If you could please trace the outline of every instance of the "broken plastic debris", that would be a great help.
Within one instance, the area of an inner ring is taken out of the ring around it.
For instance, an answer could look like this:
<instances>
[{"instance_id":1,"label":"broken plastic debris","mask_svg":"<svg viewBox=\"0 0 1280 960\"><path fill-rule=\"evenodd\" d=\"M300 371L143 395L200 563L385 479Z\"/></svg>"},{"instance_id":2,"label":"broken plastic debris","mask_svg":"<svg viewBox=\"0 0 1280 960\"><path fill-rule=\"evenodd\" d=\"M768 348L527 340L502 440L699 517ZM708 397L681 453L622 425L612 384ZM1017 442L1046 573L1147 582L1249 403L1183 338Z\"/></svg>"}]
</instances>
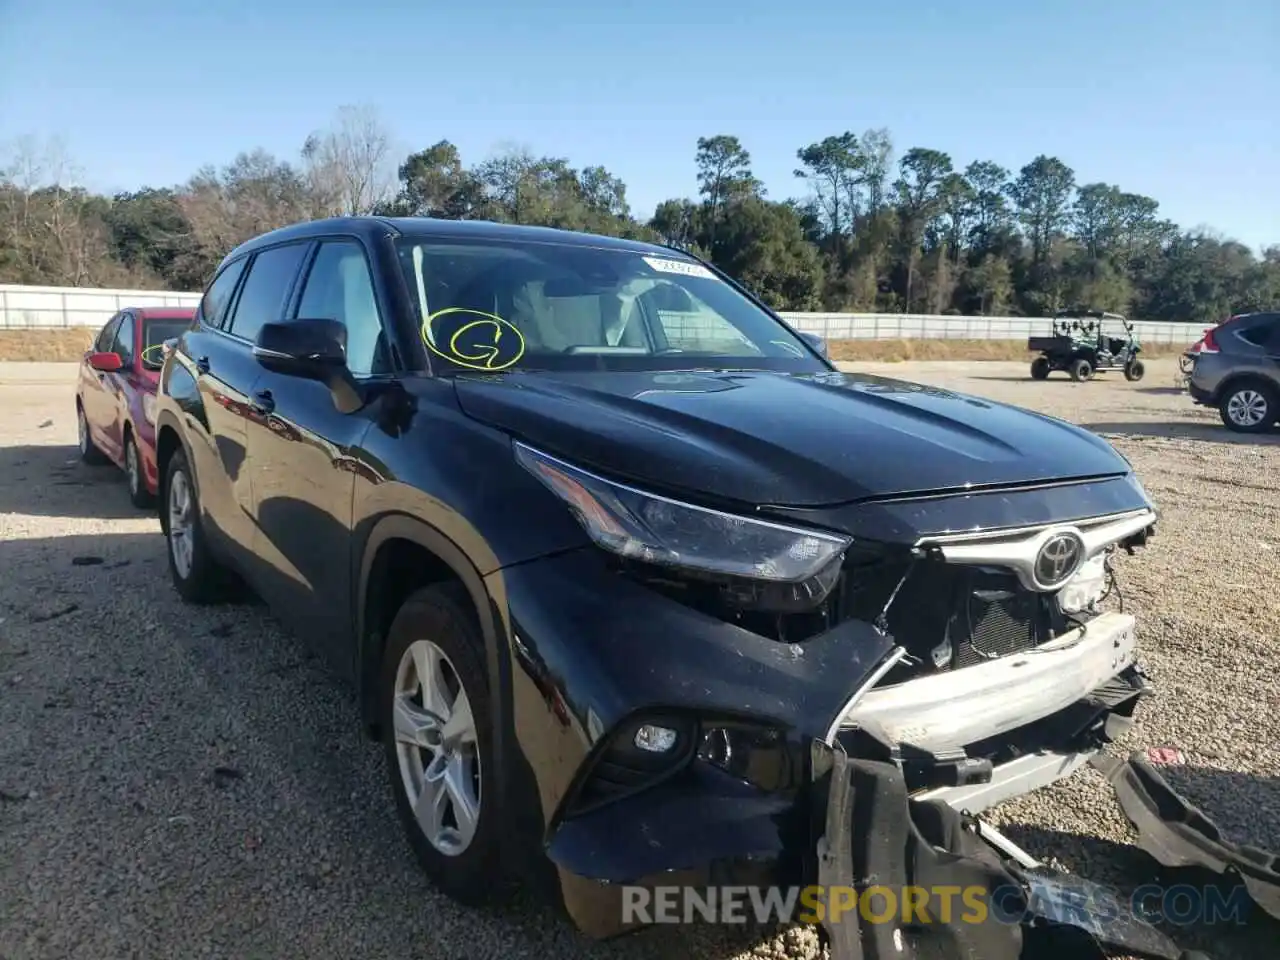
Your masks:
<instances>
[{"instance_id":1,"label":"broken plastic debris","mask_svg":"<svg viewBox=\"0 0 1280 960\"><path fill-rule=\"evenodd\" d=\"M1174 747L1156 747L1146 750L1146 757L1149 762L1155 765L1180 765L1186 763L1186 756L1184 752Z\"/></svg>"}]
</instances>

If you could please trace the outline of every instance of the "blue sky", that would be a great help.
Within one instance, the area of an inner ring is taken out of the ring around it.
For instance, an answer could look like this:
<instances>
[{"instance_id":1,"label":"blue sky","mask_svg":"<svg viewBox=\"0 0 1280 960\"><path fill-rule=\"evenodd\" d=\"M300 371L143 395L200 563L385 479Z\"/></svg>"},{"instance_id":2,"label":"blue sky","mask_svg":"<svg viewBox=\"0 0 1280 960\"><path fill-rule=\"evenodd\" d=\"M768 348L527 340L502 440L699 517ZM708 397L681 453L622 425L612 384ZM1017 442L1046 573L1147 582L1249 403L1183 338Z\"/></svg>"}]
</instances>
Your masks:
<instances>
[{"instance_id":1,"label":"blue sky","mask_svg":"<svg viewBox=\"0 0 1280 960\"><path fill-rule=\"evenodd\" d=\"M981 0L977 3L719 0L625 4L579 0L470 0L466 3L304 0L166 0L0 0L0 142L24 133L64 136L88 186L110 190L182 182L203 162L228 162L238 150L259 145L291 160L309 131L324 126L340 103L375 104L404 154L448 137L472 164L509 142L568 158L576 166L600 163L625 180L635 212L646 216L661 198L695 193L693 156L698 136L729 132L742 138L772 198L804 193L793 174L796 148L845 129L890 128L898 153L914 144L946 150L958 166L988 158L1015 170L1040 152L1058 156L1075 169L1080 182L1103 180L1159 199L1163 214L1186 226L1207 225L1256 247L1280 240L1280 8L1275 0Z\"/></svg>"}]
</instances>

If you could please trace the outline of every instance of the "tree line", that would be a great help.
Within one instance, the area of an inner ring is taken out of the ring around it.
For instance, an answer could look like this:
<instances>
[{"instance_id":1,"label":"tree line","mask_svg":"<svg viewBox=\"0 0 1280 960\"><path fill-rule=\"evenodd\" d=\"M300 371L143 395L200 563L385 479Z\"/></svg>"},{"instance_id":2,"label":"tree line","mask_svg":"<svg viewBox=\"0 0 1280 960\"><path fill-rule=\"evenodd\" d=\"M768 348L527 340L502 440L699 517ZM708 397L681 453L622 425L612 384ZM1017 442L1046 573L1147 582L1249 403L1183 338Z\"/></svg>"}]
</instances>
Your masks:
<instances>
[{"instance_id":1,"label":"tree line","mask_svg":"<svg viewBox=\"0 0 1280 960\"><path fill-rule=\"evenodd\" d=\"M1258 258L1248 246L1203 230L1186 230L1161 216L1157 200L1107 183L1078 183L1074 171L1060 159L1040 154L1015 172L981 158L961 167L946 151L916 146L897 153L888 129L834 134L796 150L795 197L773 200L752 170L751 154L735 135L703 136L695 144L696 196L664 200L647 221L632 214L624 183L602 166L573 167L568 159L511 147L468 167L454 144L444 139L398 160L389 130L369 106L344 106L327 127L309 136L294 159L281 159L259 148L242 152L224 166L206 165L184 183L103 196L81 187L77 170L58 143L22 138L0 160L0 283L201 290L225 252L261 231L308 218L371 213L543 225L669 243L707 258L780 310L1042 316L1063 308L1107 309L1138 319L1215 323L1236 312L1280 307L1280 245L1271 245Z\"/></svg>"}]
</instances>

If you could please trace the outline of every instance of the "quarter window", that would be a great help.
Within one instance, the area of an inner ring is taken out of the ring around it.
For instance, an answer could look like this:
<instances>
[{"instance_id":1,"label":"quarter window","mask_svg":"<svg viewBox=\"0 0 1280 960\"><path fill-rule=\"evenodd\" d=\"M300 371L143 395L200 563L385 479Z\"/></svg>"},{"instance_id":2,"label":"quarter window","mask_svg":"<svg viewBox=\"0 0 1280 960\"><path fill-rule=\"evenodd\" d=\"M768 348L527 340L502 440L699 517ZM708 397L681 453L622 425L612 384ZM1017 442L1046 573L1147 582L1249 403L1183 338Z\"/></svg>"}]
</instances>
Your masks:
<instances>
[{"instance_id":1,"label":"quarter window","mask_svg":"<svg viewBox=\"0 0 1280 960\"><path fill-rule=\"evenodd\" d=\"M213 327L221 326L237 283L244 269L246 260L242 259L227 266L213 281L201 301L200 312L204 323Z\"/></svg>"},{"instance_id":2,"label":"quarter window","mask_svg":"<svg viewBox=\"0 0 1280 960\"><path fill-rule=\"evenodd\" d=\"M264 250L253 258L236 303L228 328L232 334L250 341L254 341L263 324L283 320L286 304L293 282L308 247L308 243L294 243Z\"/></svg>"},{"instance_id":3,"label":"quarter window","mask_svg":"<svg viewBox=\"0 0 1280 960\"><path fill-rule=\"evenodd\" d=\"M386 340L379 314L371 275L362 247L356 241L330 241L322 244L311 266L298 307L297 318L337 320L346 326L346 349L348 368L357 376L391 372Z\"/></svg>"}]
</instances>

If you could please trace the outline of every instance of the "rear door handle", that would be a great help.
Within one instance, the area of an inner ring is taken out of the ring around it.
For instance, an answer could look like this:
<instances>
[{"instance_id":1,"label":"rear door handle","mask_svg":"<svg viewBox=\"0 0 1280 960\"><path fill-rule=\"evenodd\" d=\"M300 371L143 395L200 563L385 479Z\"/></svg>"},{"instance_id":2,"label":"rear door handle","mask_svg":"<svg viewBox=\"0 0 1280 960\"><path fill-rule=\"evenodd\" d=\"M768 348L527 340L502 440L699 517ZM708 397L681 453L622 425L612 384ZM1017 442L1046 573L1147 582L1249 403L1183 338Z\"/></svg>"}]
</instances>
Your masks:
<instances>
[{"instance_id":1,"label":"rear door handle","mask_svg":"<svg viewBox=\"0 0 1280 960\"><path fill-rule=\"evenodd\" d=\"M206 374L210 371L210 364L207 356L203 356L195 359L195 365L199 373Z\"/></svg>"},{"instance_id":2,"label":"rear door handle","mask_svg":"<svg viewBox=\"0 0 1280 960\"><path fill-rule=\"evenodd\" d=\"M275 402L272 394L270 390L262 390L255 393L253 399L250 404L251 409L256 413L263 415L268 415L272 413L275 407Z\"/></svg>"}]
</instances>

